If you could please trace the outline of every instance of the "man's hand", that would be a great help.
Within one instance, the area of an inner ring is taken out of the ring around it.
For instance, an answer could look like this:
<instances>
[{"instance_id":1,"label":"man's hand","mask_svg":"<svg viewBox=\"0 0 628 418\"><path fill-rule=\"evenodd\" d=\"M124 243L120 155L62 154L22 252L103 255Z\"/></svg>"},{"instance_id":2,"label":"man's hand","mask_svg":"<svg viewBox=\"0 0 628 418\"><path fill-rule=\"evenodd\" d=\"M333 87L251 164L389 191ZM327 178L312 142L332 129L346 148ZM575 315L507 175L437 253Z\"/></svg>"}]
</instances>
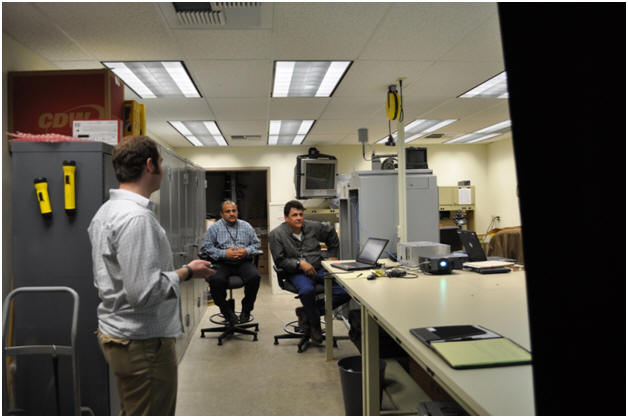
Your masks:
<instances>
[{"instance_id":1,"label":"man's hand","mask_svg":"<svg viewBox=\"0 0 628 418\"><path fill-rule=\"evenodd\" d=\"M304 260L300 260L299 264L299 268L308 276L312 276L316 274L316 270L315 269L311 264Z\"/></svg>"},{"instance_id":2,"label":"man's hand","mask_svg":"<svg viewBox=\"0 0 628 418\"><path fill-rule=\"evenodd\" d=\"M209 268L211 267L211 263L207 261L198 259L192 261L187 264L193 272L192 278L206 278L211 276L215 274L216 270ZM176 271L183 270L183 277L185 278L187 274L187 269L180 269Z\"/></svg>"},{"instance_id":3,"label":"man's hand","mask_svg":"<svg viewBox=\"0 0 628 418\"><path fill-rule=\"evenodd\" d=\"M226 250L226 254L225 255L227 259L236 261L241 259L243 258L242 253L243 249L237 248L230 248Z\"/></svg>"}]
</instances>

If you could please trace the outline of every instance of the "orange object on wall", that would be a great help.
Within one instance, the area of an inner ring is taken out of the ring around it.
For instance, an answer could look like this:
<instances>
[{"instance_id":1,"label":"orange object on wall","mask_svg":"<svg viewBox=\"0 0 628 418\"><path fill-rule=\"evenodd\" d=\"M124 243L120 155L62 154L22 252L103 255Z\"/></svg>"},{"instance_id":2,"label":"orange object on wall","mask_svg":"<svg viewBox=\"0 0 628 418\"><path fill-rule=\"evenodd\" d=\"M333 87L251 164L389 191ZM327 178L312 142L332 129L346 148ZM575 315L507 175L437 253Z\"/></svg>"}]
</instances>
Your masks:
<instances>
[{"instance_id":1,"label":"orange object on wall","mask_svg":"<svg viewBox=\"0 0 628 418\"><path fill-rule=\"evenodd\" d=\"M54 133L72 136L72 121L95 119L123 119L124 84L108 69L99 69L95 70L80 70L8 72L9 132L17 131L36 134Z\"/></svg>"}]
</instances>

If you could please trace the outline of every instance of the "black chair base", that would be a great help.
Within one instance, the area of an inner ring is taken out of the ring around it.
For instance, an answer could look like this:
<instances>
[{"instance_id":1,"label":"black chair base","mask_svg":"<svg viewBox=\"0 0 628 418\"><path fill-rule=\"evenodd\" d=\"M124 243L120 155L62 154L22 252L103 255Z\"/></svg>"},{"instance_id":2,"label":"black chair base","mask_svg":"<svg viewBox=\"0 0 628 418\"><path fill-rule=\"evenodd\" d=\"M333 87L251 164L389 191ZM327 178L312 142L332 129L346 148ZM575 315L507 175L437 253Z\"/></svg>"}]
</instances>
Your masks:
<instances>
[{"instance_id":1,"label":"black chair base","mask_svg":"<svg viewBox=\"0 0 628 418\"><path fill-rule=\"evenodd\" d=\"M298 348L298 353L302 353L312 344L311 341L310 335L304 334L298 326L296 325L297 321L293 321L288 323L284 326L285 334L275 335L274 338L274 345L279 345L279 339L298 339L300 340L297 346ZM338 348L336 336L333 339L333 347ZM323 340L325 340L324 329L323 332ZM292 331L288 328L293 328L293 331Z\"/></svg>"},{"instance_id":2,"label":"black chair base","mask_svg":"<svg viewBox=\"0 0 628 418\"><path fill-rule=\"evenodd\" d=\"M207 328L201 329L201 338L205 338L205 332L222 332L222 334L218 336L218 345L222 345L223 339L233 335L236 333L249 335L253 335L253 341L258 341L257 332L259 331L259 327L258 323L247 323L243 324L239 324L234 326L230 325L224 325L226 326ZM255 328L255 331L252 331L247 328Z\"/></svg>"}]
</instances>

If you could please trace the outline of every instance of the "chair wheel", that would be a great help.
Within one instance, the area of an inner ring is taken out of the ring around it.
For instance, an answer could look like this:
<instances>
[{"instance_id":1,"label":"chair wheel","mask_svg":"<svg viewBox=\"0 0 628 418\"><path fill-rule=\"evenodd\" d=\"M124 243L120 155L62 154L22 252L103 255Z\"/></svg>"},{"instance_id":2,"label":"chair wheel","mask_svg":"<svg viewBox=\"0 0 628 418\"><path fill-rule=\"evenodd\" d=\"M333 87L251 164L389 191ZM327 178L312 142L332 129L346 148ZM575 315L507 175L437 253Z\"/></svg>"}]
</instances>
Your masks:
<instances>
[{"instance_id":1,"label":"chair wheel","mask_svg":"<svg viewBox=\"0 0 628 418\"><path fill-rule=\"evenodd\" d=\"M278 345L278 340L275 336L274 341L274 345Z\"/></svg>"},{"instance_id":2,"label":"chair wheel","mask_svg":"<svg viewBox=\"0 0 628 418\"><path fill-rule=\"evenodd\" d=\"M201 338L205 338L205 333L203 332L201 332Z\"/></svg>"},{"instance_id":3,"label":"chair wheel","mask_svg":"<svg viewBox=\"0 0 628 418\"><path fill-rule=\"evenodd\" d=\"M259 331L259 326L256 326L255 329L256 332Z\"/></svg>"},{"instance_id":4,"label":"chair wheel","mask_svg":"<svg viewBox=\"0 0 628 418\"><path fill-rule=\"evenodd\" d=\"M258 339L257 335L254 335L253 341L258 341Z\"/></svg>"},{"instance_id":5,"label":"chair wheel","mask_svg":"<svg viewBox=\"0 0 628 418\"><path fill-rule=\"evenodd\" d=\"M218 339L218 345L221 346L222 344L222 339Z\"/></svg>"}]
</instances>

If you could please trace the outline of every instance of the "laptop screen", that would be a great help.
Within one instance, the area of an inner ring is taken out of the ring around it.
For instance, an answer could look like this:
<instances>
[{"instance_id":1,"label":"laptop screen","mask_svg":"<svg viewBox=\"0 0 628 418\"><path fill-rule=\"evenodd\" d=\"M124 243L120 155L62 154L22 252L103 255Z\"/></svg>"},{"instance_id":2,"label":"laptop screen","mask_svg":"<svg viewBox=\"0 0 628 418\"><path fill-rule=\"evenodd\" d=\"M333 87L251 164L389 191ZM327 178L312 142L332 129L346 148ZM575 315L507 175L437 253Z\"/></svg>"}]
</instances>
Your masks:
<instances>
[{"instance_id":1,"label":"laptop screen","mask_svg":"<svg viewBox=\"0 0 628 418\"><path fill-rule=\"evenodd\" d=\"M372 238L368 238L362 250L356 259L356 261L363 263L370 264L375 264L389 241L386 239Z\"/></svg>"},{"instance_id":2,"label":"laptop screen","mask_svg":"<svg viewBox=\"0 0 628 418\"><path fill-rule=\"evenodd\" d=\"M469 261L486 261L486 256L475 231L465 230L459 230L458 232L460 239L469 258Z\"/></svg>"}]
</instances>

